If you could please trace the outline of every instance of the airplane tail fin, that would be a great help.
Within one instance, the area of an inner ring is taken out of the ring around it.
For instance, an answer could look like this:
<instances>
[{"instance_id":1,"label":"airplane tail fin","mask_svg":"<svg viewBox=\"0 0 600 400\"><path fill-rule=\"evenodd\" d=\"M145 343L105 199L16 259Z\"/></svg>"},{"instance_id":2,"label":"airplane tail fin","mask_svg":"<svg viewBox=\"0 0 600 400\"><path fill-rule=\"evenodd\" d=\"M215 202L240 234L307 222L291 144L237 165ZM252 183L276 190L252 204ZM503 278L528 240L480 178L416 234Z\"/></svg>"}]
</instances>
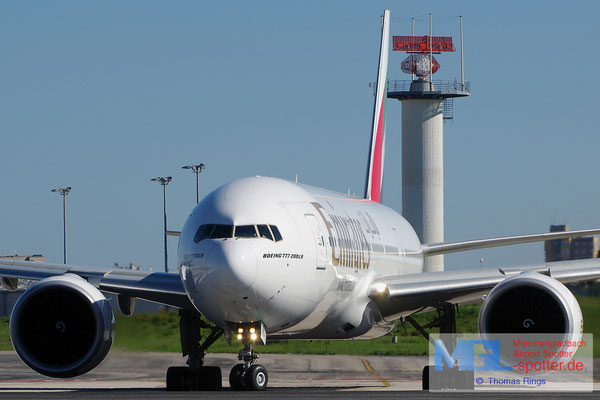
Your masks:
<instances>
[{"instance_id":1,"label":"airplane tail fin","mask_svg":"<svg viewBox=\"0 0 600 400\"><path fill-rule=\"evenodd\" d=\"M389 48L389 29L390 11L385 9L382 21L382 34L378 72L376 87L376 92L374 108L370 149L370 154L368 162L365 187L365 198L375 202L381 202L381 190L383 179L384 156L385 144L385 105L387 94L387 72Z\"/></svg>"}]
</instances>

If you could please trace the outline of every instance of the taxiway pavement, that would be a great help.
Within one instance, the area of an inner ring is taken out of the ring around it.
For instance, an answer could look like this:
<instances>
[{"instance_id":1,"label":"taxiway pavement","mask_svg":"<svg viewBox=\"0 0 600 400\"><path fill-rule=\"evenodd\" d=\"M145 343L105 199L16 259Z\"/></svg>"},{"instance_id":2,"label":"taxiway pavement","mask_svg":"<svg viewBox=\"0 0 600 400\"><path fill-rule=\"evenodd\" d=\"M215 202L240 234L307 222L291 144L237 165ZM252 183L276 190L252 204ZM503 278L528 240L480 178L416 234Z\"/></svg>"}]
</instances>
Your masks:
<instances>
[{"instance_id":1,"label":"taxiway pavement","mask_svg":"<svg viewBox=\"0 0 600 400\"><path fill-rule=\"evenodd\" d=\"M20 399L59 398L70 398L103 399L108 398L129 399L204 398L253 398L301 399L308 398L397 398L400 394L404 398L448 398L449 393L435 394L421 391L421 370L428 362L428 356L365 356L331 355L324 356L308 355L261 355L259 362L267 367L269 374L269 389L264 392L234 392L229 389L228 373L237 362L236 354L207 354L206 364L220 366L223 374L223 392L196 392L178 393L165 391L165 376L167 368L174 365L185 365L185 359L176 353L138 353L111 351L106 359L92 371L75 379L50 379L31 370L11 351L0 352L0 397ZM600 398L600 392L574 394L562 393L513 394L509 393L461 393L461 397L505 400L509 398L541 398L545 400L569 398Z\"/></svg>"}]
</instances>

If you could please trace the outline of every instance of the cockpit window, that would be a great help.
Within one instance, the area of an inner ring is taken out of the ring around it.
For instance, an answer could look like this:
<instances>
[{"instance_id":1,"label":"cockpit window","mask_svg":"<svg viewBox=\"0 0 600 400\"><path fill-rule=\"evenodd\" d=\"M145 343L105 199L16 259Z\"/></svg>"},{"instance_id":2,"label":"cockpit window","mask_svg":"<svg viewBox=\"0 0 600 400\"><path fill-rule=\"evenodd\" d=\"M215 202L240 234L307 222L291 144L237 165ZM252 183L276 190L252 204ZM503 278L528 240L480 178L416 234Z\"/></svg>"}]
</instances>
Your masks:
<instances>
[{"instance_id":1,"label":"cockpit window","mask_svg":"<svg viewBox=\"0 0 600 400\"><path fill-rule=\"evenodd\" d=\"M263 224L259 225L246 225L238 226L215 224L204 224L199 227L194 237L194 242L197 243L205 239L222 239L235 237L238 238L263 238L274 241L278 241L282 240L281 234L276 226Z\"/></svg>"},{"instance_id":2,"label":"cockpit window","mask_svg":"<svg viewBox=\"0 0 600 400\"><path fill-rule=\"evenodd\" d=\"M273 234L275 241L279 241L282 240L282 237L277 227L273 225L269 225L270 228Z\"/></svg>"},{"instance_id":3,"label":"cockpit window","mask_svg":"<svg viewBox=\"0 0 600 400\"><path fill-rule=\"evenodd\" d=\"M267 225L257 225L258 230L260 237L265 238L270 240L274 240L273 239L272 235Z\"/></svg>"},{"instance_id":4,"label":"cockpit window","mask_svg":"<svg viewBox=\"0 0 600 400\"><path fill-rule=\"evenodd\" d=\"M230 238L233 236L233 226L231 225L215 225L215 226L210 236L211 239Z\"/></svg>"},{"instance_id":5,"label":"cockpit window","mask_svg":"<svg viewBox=\"0 0 600 400\"><path fill-rule=\"evenodd\" d=\"M236 226L235 229L235 237L246 238L254 238L258 237L257 234L256 230L254 225L245 225L241 226Z\"/></svg>"},{"instance_id":6,"label":"cockpit window","mask_svg":"<svg viewBox=\"0 0 600 400\"><path fill-rule=\"evenodd\" d=\"M205 225L201 225L198 229L194 237L194 242L197 243L201 241L202 240L209 238L215 226L214 224L207 224Z\"/></svg>"}]
</instances>

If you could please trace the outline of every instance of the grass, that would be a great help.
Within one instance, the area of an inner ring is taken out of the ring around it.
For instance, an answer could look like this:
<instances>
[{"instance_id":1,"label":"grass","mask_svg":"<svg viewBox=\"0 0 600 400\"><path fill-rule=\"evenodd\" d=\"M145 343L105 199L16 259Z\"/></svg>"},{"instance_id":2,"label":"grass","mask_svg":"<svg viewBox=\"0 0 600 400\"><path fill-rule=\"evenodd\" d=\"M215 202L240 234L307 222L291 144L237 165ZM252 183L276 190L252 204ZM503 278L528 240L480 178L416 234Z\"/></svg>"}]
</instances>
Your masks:
<instances>
[{"instance_id":1,"label":"grass","mask_svg":"<svg viewBox=\"0 0 600 400\"><path fill-rule=\"evenodd\" d=\"M407 326L408 334L400 344L393 344L390 335L375 340L335 341L328 340L271 342L266 346L255 346L256 350L260 353L336 354L381 354L386 355L409 354L427 354L428 348L427 342L419 336L412 327ZM158 351L177 352L181 351L179 340L178 317L176 312L170 311L156 314L140 314L130 317L116 316L116 327L114 347L125 351ZM240 349L240 344L234 340L230 346L222 336L210 347L210 352L219 353L237 353ZM208 335L208 330L203 330L203 336Z\"/></svg>"},{"instance_id":2,"label":"grass","mask_svg":"<svg viewBox=\"0 0 600 400\"><path fill-rule=\"evenodd\" d=\"M258 353L279 354L291 353L306 354L407 355L428 355L428 342L408 323L403 327L399 322L397 327L392 334L398 336L398 343L392 343L391 335L372 340L328 340L269 342L267 346L255 346ZM176 312L171 311L155 314L139 314L129 317L116 315L115 348L128 351L155 351L180 352L178 316ZM479 306L461 307L457 320L457 329L462 332L476 332ZM209 348L210 352L221 353L237 353L240 348L240 344L234 340L230 346L222 337ZM415 316L415 320L423 326L434 317L436 313L428 313Z\"/></svg>"},{"instance_id":3,"label":"grass","mask_svg":"<svg viewBox=\"0 0 600 400\"><path fill-rule=\"evenodd\" d=\"M576 297L582 310L584 323L584 333L589 333L593 334L594 345L593 352L593 357L600 357L600 297Z\"/></svg>"},{"instance_id":4,"label":"grass","mask_svg":"<svg viewBox=\"0 0 600 400\"><path fill-rule=\"evenodd\" d=\"M0 317L0 350L13 350L12 344L10 339L9 326L9 317Z\"/></svg>"},{"instance_id":5,"label":"grass","mask_svg":"<svg viewBox=\"0 0 600 400\"><path fill-rule=\"evenodd\" d=\"M391 333L398 337L398 344L392 343L391 335L372 340L348 340L342 341L330 340L271 342L266 346L256 346L256 350L261 353L336 354L375 355L428 355L428 342L408 323L403 327L399 322L397 328ZM179 319L176 312L170 311L153 314L138 314L128 317L118 314L116 316L114 348L129 351L180 352L179 329ZM594 334L594 357L600 357L600 297L579 297L578 299L584 316L585 332ZM476 333L479 304L461 307L457 316L457 332ZM222 337L208 349L214 353L238 353L241 344L234 341L230 346ZM9 334L9 320L5 317L0 319L0 350L12 350ZM415 316L415 320L422 326L435 317L436 313L428 313ZM204 337L208 334L208 330L203 330Z\"/></svg>"}]
</instances>

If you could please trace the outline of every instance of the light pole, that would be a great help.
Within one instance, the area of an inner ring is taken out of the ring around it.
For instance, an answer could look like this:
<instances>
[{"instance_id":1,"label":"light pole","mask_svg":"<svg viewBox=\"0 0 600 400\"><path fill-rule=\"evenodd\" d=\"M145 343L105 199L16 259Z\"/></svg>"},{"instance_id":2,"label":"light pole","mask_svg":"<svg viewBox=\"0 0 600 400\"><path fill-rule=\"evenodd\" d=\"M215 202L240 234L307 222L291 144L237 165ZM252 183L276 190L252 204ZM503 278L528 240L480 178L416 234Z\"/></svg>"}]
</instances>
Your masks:
<instances>
[{"instance_id":1,"label":"light pole","mask_svg":"<svg viewBox=\"0 0 600 400\"><path fill-rule=\"evenodd\" d=\"M195 173L196 177L196 195L197 205L199 202L199 180L198 176L201 171L205 168L205 165L202 163L198 164L194 164L183 166L182 169L190 169Z\"/></svg>"},{"instance_id":2,"label":"light pole","mask_svg":"<svg viewBox=\"0 0 600 400\"><path fill-rule=\"evenodd\" d=\"M71 190L71 187L64 188L60 188L52 189L51 192L58 192L63 198L63 256L64 254L63 261L65 265L67 262L67 255L66 232L66 197Z\"/></svg>"},{"instance_id":3,"label":"light pole","mask_svg":"<svg viewBox=\"0 0 600 400\"><path fill-rule=\"evenodd\" d=\"M165 268L165 272L168 272L168 264L167 241L167 225L166 202L166 186L172 179L172 177L159 177L151 179L151 181L155 181L160 183L163 187L163 200L164 222L164 248Z\"/></svg>"}]
</instances>

